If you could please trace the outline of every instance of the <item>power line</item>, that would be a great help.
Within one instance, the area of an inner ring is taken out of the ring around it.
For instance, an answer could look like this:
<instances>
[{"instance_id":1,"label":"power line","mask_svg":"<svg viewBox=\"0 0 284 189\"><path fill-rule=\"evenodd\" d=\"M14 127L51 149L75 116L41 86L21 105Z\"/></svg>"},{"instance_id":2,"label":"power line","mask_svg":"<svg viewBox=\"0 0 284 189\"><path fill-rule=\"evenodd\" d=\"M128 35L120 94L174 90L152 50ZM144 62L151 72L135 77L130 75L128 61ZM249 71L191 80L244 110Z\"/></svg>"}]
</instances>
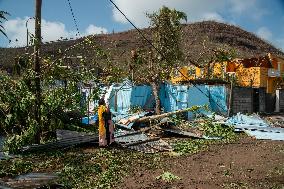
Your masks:
<instances>
[{"instance_id":1,"label":"power line","mask_svg":"<svg viewBox=\"0 0 284 189\"><path fill-rule=\"evenodd\" d=\"M114 6L125 18L138 32L147 42L151 46L160 54L163 58L164 59L167 61L168 61L167 59L162 52L151 43L151 41L146 38L146 37L138 27L136 27L134 23L126 16L112 0L109 0ZM198 87L192 82L189 82L195 87L203 94L208 98L210 99L210 96L205 93ZM187 79L188 82L189 80L189 78L185 75L177 68L175 68L181 75ZM225 111L225 109L216 102L216 105L220 108Z\"/></svg>"},{"instance_id":2,"label":"power line","mask_svg":"<svg viewBox=\"0 0 284 189\"><path fill-rule=\"evenodd\" d=\"M79 35L80 36L79 28L78 27L77 20L76 20L74 12L72 8L70 0L67 0L68 2L69 7L71 12L71 14L73 18L73 19L77 32L76 36Z\"/></svg>"},{"instance_id":3,"label":"power line","mask_svg":"<svg viewBox=\"0 0 284 189\"><path fill-rule=\"evenodd\" d=\"M157 48L151 43L151 41L146 38L146 37L139 28L134 25L132 21L131 22L129 18L128 20L128 18L119 8L112 0L109 0L115 7L125 18L139 33L155 50L160 54L162 55L164 59L167 59L163 56L165 55Z\"/></svg>"}]
</instances>

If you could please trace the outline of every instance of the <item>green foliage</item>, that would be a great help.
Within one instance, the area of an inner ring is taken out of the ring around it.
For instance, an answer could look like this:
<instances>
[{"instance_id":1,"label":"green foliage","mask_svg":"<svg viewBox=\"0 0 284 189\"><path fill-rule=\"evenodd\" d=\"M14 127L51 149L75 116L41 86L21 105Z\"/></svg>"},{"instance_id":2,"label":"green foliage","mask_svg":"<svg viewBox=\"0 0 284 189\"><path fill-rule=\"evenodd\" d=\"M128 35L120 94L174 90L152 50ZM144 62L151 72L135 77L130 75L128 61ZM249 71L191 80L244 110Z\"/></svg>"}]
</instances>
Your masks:
<instances>
[{"instance_id":1,"label":"green foliage","mask_svg":"<svg viewBox=\"0 0 284 189\"><path fill-rule=\"evenodd\" d=\"M176 180L180 180L181 178L175 175L170 172L164 172L164 173L157 177L156 178L156 179L160 179L164 181L169 183L175 181Z\"/></svg>"},{"instance_id":2,"label":"green foliage","mask_svg":"<svg viewBox=\"0 0 284 189\"><path fill-rule=\"evenodd\" d=\"M87 102L82 102L82 95L79 89L82 86L89 85L89 81L95 81L100 82L104 81L109 82L118 81L117 77L121 76L121 70L117 70L109 58L107 53L100 48L91 37L87 37L78 43L64 50L59 50L55 58L47 56L41 58L41 105L40 111L41 117L41 124L37 123L35 119L35 96L36 92L35 83L35 73L33 70L33 55L26 55L17 57L17 61L14 67L14 76L9 76L1 74L0 79L0 133L8 134L8 139L5 144L5 149L14 152L21 146L34 143L39 136L42 142L48 141L56 129L71 126L76 129L80 120L74 119L70 121L69 116L71 112L80 115L84 114L86 110L86 105L89 100L98 99L100 93L99 89L94 89ZM84 48L87 46L91 47L92 51L87 53L95 53L99 63L94 59L93 62L87 62L86 58L78 56L74 57L67 56L67 52L77 48ZM101 70L100 77L101 81L97 79L98 70ZM110 80L106 79L111 75L115 75Z\"/></svg>"},{"instance_id":3,"label":"green foliage","mask_svg":"<svg viewBox=\"0 0 284 189\"><path fill-rule=\"evenodd\" d=\"M160 82L164 80L168 79L171 71L179 62L183 60L183 53L180 46L181 44L181 37L182 33L181 26L181 21L187 19L185 13L166 7L162 7L159 11L151 14L146 14L150 19L150 23L152 28L153 44L156 47L150 50L146 49L139 49L136 53L134 62L139 65L139 74L136 70L135 80L145 82ZM144 74L142 78L140 74Z\"/></svg>"},{"instance_id":4,"label":"green foliage","mask_svg":"<svg viewBox=\"0 0 284 189\"><path fill-rule=\"evenodd\" d=\"M200 139L181 141L174 143L174 151L181 154L189 154L196 153L203 150L207 148L210 144L218 142L228 142L236 140L239 136L234 132L234 128L229 126L223 126L222 124L216 123L213 122L214 118L210 119L206 118L208 119L203 119L203 122L198 124L197 127L198 128L203 131L203 135L209 137L215 137L219 138L218 140Z\"/></svg>"},{"instance_id":5,"label":"green foliage","mask_svg":"<svg viewBox=\"0 0 284 189\"><path fill-rule=\"evenodd\" d=\"M32 69L32 63L31 59L27 58L25 67L21 67L18 77L14 77L5 75L0 75L0 132L4 133L9 136L5 144L5 149L11 152L16 152L19 147L36 142L36 138L39 133L42 142L49 140L52 132L59 128L62 128L71 123L69 118L66 112L78 112L78 114L83 114L86 109L86 105L82 106L82 94L79 89L84 83L95 80L95 71L84 66L84 60L80 60L80 69L72 67L65 66L66 62L62 59L58 60L56 63L51 61L50 58L43 59L42 64L43 71L41 75L41 86L42 90L41 95L41 124L37 124L35 117L35 81L34 83L35 74ZM99 95L93 94L92 98L95 98ZM99 90L94 90L94 93L99 93ZM76 122L75 118L72 122Z\"/></svg>"},{"instance_id":6,"label":"green foliage","mask_svg":"<svg viewBox=\"0 0 284 189\"><path fill-rule=\"evenodd\" d=\"M187 117L187 113L190 112L194 114L195 115L197 115L201 111L203 110L208 111L209 109L208 105L203 105L201 106L193 106L190 108L188 108L188 111L184 113L176 114L175 114L170 117L171 123L172 121L175 125L179 126L178 125L185 123L188 118Z\"/></svg>"},{"instance_id":7,"label":"green foliage","mask_svg":"<svg viewBox=\"0 0 284 189\"><path fill-rule=\"evenodd\" d=\"M177 114L175 115L174 115L170 117L170 121L174 123L176 125L180 125L184 123L185 122L185 118L183 114Z\"/></svg>"},{"instance_id":8,"label":"green foliage","mask_svg":"<svg viewBox=\"0 0 284 189\"><path fill-rule=\"evenodd\" d=\"M0 178L7 177L11 178L12 177L30 172L47 172L52 171L57 173L59 177L58 183L64 185L65 188L112 188L119 183L122 179L124 177L139 165L139 166L146 167L150 169L156 169L161 161L158 154L146 154L130 151L110 149L102 149L88 148L87 150L80 148L76 148L68 151L56 151L34 154L27 155L14 159L0 161Z\"/></svg>"},{"instance_id":9,"label":"green foliage","mask_svg":"<svg viewBox=\"0 0 284 189\"><path fill-rule=\"evenodd\" d=\"M35 97L24 80L15 81L10 76L1 75L0 78L1 81L0 86L0 118L1 120L0 125L2 130L6 131L6 133L11 133L19 131L27 126L31 120L28 118L33 115L32 108L35 101Z\"/></svg>"},{"instance_id":10,"label":"green foliage","mask_svg":"<svg viewBox=\"0 0 284 189\"><path fill-rule=\"evenodd\" d=\"M174 67L183 60L183 53L181 49L181 35L182 37L181 21L186 19L185 13L166 7L162 7L160 10L151 14L147 14L150 20L152 34L153 44L156 47L151 49L147 48L140 48L133 51L132 60L132 65L130 66L135 73L134 76L134 80L139 83L149 83L154 82L158 83L169 78L171 72Z\"/></svg>"},{"instance_id":11,"label":"green foliage","mask_svg":"<svg viewBox=\"0 0 284 189\"><path fill-rule=\"evenodd\" d=\"M201 129L203 130L205 135L211 137L219 137L222 139L227 140L231 140L236 139L237 135L234 131L234 127L223 125L219 123L214 123L212 119L205 119L200 128Z\"/></svg>"},{"instance_id":12,"label":"green foliage","mask_svg":"<svg viewBox=\"0 0 284 189\"><path fill-rule=\"evenodd\" d=\"M211 141L200 139L193 139L195 140L182 141L176 142L174 145L174 151L180 154L193 154L203 150L207 148Z\"/></svg>"},{"instance_id":13,"label":"green foliage","mask_svg":"<svg viewBox=\"0 0 284 189\"><path fill-rule=\"evenodd\" d=\"M183 54L180 46L181 42L181 21L186 18L185 13L177 11L174 9L170 9L167 7L162 7L159 11L152 14L146 14L150 19L151 28L152 34L152 40L153 42L152 49L144 48L132 51L132 61L129 67L133 75L134 82L146 84L145 83L151 84L153 90L153 94L155 98L155 110L158 115L160 113L160 109L159 88L161 82L169 79L172 69L177 66L177 64L183 60Z\"/></svg>"},{"instance_id":14,"label":"green foliage","mask_svg":"<svg viewBox=\"0 0 284 189\"><path fill-rule=\"evenodd\" d=\"M34 164L30 161L24 161L21 159L12 159L14 160L0 161L0 168L1 166L0 173L0 177L5 177L9 176L12 177L32 171L32 164Z\"/></svg>"},{"instance_id":15,"label":"green foliage","mask_svg":"<svg viewBox=\"0 0 284 189\"><path fill-rule=\"evenodd\" d=\"M66 163L61 171L60 175L62 184L67 188L89 188L96 183L96 179L95 179L90 178L94 175L97 175L101 173L102 169L101 164L97 163L88 162L89 156L79 155L75 155L75 154L66 158L65 161ZM85 179L89 177L88 181ZM81 182L84 180L86 182Z\"/></svg>"},{"instance_id":16,"label":"green foliage","mask_svg":"<svg viewBox=\"0 0 284 189\"><path fill-rule=\"evenodd\" d=\"M185 13L163 6L159 11L152 14L146 14L151 19L150 24L153 28L153 38L154 46L160 51L154 53L154 57L157 63L164 69L168 69L170 67L176 66L177 63L183 59L183 54L180 46L181 40L181 20L187 20L187 17ZM159 53L163 53L163 57L161 54Z\"/></svg>"}]
</instances>

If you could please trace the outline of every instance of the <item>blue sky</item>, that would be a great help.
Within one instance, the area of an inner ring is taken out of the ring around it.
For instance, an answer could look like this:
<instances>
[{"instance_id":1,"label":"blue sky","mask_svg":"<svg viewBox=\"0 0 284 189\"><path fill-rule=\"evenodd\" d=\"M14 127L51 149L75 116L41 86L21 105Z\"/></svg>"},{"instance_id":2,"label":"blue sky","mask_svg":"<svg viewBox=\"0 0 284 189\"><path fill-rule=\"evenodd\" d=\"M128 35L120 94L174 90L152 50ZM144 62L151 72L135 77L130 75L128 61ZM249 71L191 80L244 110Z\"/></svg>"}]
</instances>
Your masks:
<instances>
[{"instance_id":1,"label":"blue sky","mask_svg":"<svg viewBox=\"0 0 284 189\"><path fill-rule=\"evenodd\" d=\"M113 0L138 27L148 27L148 20L144 13L148 12L152 12L157 10L164 5L183 11L188 15L188 23L205 20L214 20L236 25L246 30L254 33L273 44L278 48L284 49L284 0L185 0ZM81 35L87 35L97 33L110 33L114 30L115 32L127 30L132 28L120 14L114 8L108 0L70 0L78 25ZM43 0L42 8L43 30L42 32L44 41L54 41L61 38L74 38L76 33L76 29L68 4L68 0ZM25 25L28 18L34 16L34 6L35 0L0 0L0 9L10 13L9 20L3 24L7 34L11 41L10 45L4 36L0 36L0 46L4 47L11 46L22 46L26 44L26 29ZM33 19L28 22L29 31L33 32Z\"/></svg>"}]
</instances>

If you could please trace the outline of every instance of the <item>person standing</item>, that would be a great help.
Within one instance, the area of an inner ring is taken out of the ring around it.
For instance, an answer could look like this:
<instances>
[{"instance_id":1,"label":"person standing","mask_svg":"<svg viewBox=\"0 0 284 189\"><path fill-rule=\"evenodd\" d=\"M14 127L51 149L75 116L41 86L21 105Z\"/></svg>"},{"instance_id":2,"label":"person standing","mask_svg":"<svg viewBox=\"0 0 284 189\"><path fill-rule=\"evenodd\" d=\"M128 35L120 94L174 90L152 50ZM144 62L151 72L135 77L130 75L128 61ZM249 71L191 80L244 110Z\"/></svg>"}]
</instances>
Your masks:
<instances>
[{"instance_id":1,"label":"person standing","mask_svg":"<svg viewBox=\"0 0 284 189\"><path fill-rule=\"evenodd\" d=\"M100 99L98 104L99 104L98 112L99 122L99 146L107 146L114 142L114 130L111 113L109 109L106 105L104 98Z\"/></svg>"}]
</instances>

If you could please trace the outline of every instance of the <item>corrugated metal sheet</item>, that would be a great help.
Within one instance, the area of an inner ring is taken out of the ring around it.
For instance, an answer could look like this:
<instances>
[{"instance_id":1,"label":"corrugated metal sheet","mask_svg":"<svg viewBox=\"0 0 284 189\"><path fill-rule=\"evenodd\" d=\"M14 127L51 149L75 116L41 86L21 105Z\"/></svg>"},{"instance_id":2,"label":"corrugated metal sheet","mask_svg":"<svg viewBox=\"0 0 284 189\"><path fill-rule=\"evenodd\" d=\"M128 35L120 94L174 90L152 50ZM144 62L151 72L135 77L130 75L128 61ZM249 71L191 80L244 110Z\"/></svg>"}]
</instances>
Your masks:
<instances>
[{"instance_id":1,"label":"corrugated metal sheet","mask_svg":"<svg viewBox=\"0 0 284 189\"><path fill-rule=\"evenodd\" d=\"M253 136L257 139L270 140L277 140L284 141L284 132L279 133L273 132L261 131L253 130L255 131L250 130L249 131L245 131L248 135Z\"/></svg>"},{"instance_id":2,"label":"corrugated metal sheet","mask_svg":"<svg viewBox=\"0 0 284 189\"><path fill-rule=\"evenodd\" d=\"M284 129L282 128L272 127L257 115L253 115L249 116L238 113L238 114L232 117L227 120L227 124L232 125L236 128L234 129L238 131L243 131L247 133L248 135L253 136L257 139L261 139L280 140L284 140Z\"/></svg>"}]
</instances>

